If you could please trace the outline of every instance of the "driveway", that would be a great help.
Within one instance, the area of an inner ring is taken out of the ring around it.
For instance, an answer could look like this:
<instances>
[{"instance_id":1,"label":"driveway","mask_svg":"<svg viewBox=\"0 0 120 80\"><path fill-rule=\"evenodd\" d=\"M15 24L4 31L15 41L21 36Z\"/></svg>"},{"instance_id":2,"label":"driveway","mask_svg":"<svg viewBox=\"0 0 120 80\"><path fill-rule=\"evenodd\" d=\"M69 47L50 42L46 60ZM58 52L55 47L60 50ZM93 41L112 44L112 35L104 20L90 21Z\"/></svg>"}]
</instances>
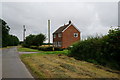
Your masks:
<instances>
[{"instance_id":1,"label":"driveway","mask_svg":"<svg viewBox=\"0 0 120 80\"><path fill-rule=\"evenodd\" d=\"M12 47L12 48L3 49L2 52L2 78L32 78L30 79L34 78L32 76L25 66L22 62L19 57L19 55L17 51L17 48L16 47Z\"/></svg>"}]
</instances>

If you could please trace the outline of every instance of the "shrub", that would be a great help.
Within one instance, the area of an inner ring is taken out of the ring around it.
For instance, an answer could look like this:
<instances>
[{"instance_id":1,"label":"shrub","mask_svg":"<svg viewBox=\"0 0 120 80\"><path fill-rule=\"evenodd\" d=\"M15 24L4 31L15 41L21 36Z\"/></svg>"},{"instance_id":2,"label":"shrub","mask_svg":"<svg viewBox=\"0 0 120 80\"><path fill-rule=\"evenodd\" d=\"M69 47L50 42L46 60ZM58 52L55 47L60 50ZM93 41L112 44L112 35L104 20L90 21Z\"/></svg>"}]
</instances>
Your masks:
<instances>
[{"instance_id":1,"label":"shrub","mask_svg":"<svg viewBox=\"0 0 120 80\"><path fill-rule=\"evenodd\" d=\"M46 51L53 51L53 47L39 47L38 51L39 50Z\"/></svg>"},{"instance_id":2,"label":"shrub","mask_svg":"<svg viewBox=\"0 0 120 80\"><path fill-rule=\"evenodd\" d=\"M61 48L55 47L54 50L57 51L63 51L63 49Z\"/></svg>"},{"instance_id":3,"label":"shrub","mask_svg":"<svg viewBox=\"0 0 120 80\"><path fill-rule=\"evenodd\" d=\"M22 46L24 47L28 47L29 48L31 46L37 46L37 47L42 45L46 38L46 36L41 33L37 35L34 35L30 34L30 35L26 37L25 41L24 41Z\"/></svg>"},{"instance_id":4,"label":"shrub","mask_svg":"<svg viewBox=\"0 0 120 80\"><path fill-rule=\"evenodd\" d=\"M30 46L31 49L40 49L36 46Z\"/></svg>"},{"instance_id":5,"label":"shrub","mask_svg":"<svg viewBox=\"0 0 120 80\"><path fill-rule=\"evenodd\" d=\"M53 51L53 47L39 47L39 50L46 51ZM55 47L54 50L55 51L62 51L64 49Z\"/></svg>"},{"instance_id":6,"label":"shrub","mask_svg":"<svg viewBox=\"0 0 120 80\"><path fill-rule=\"evenodd\" d=\"M109 30L109 34L101 37L89 37L87 40L81 41L77 43L73 44L73 46L69 48L69 55L74 57L78 59L84 60L95 63L99 63L103 65L109 65L113 63L117 65L114 65L114 67L119 68L120 66L119 57L120 59L120 53L119 55L120 49L120 28L118 28L116 29Z\"/></svg>"}]
</instances>

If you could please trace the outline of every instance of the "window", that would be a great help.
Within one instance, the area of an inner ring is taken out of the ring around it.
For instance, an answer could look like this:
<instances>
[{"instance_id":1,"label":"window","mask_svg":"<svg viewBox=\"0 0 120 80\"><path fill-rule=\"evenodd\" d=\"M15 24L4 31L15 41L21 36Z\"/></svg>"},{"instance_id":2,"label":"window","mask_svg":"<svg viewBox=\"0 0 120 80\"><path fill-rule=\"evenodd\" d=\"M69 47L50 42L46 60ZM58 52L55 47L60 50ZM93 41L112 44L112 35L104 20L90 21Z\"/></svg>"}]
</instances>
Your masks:
<instances>
[{"instance_id":1,"label":"window","mask_svg":"<svg viewBox=\"0 0 120 80\"><path fill-rule=\"evenodd\" d=\"M58 42L55 42L55 47L59 46L58 45Z\"/></svg>"},{"instance_id":2,"label":"window","mask_svg":"<svg viewBox=\"0 0 120 80\"><path fill-rule=\"evenodd\" d=\"M74 37L78 37L78 33L74 33Z\"/></svg>"},{"instance_id":3,"label":"window","mask_svg":"<svg viewBox=\"0 0 120 80\"><path fill-rule=\"evenodd\" d=\"M54 34L53 37L56 38L56 34Z\"/></svg>"},{"instance_id":4,"label":"window","mask_svg":"<svg viewBox=\"0 0 120 80\"><path fill-rule=\"evenodd\" d=\"M53 42L53 46L55 46L55 42Z\"/></svg>"},{"instance_id":5,"label":"window","mask_svg":"<svg viewBox=\"0 0 120 80\"><path fill-rule=\"evenodd\" d=\"M53 42L55 48L56 47L61 47L62 46L62 42Z\"/></svg>"},{"instance_id":6,"label":"window","mask_svg":"<svg viewBox=\"0 0 120 80\"><path fill-rule=\"evenodd\" d=\"M56 44L57 42L52 43L54 44L54 48L55 47L58 45Z\"/></svg>"},{"instance_id":7,"label":"window","mask_svg":"<svg viewBox=\"0 0 120 80\"><path fill-rule=\"evenodd\" d=\"M55 47L58 45L56 43L58 42L55 42Z\"/></svg>"},{"instance_id":8,"label":"window","mask_svg":"<svg viewBox=\"0 0 120 80\"><path fill-rule=\"evenodd\" d=\"M58 35L58 37L61 37L62 36L60 32Z\"/></svg>"},{"instance_id":9,"label":"window","mask_svg":"<svg viewBox=\"0 0 120 80\"><path fill-rule=\"evenodd\" d=\"M62 42L58 42L58 47L61 47L62 46Z\"/></svg>"},{"instance_id":10,"label":"window","mask_svg":"<svg viewBox=\"0 0 120 80\"><path fill-rule=\"evenodd\" d=\"M58 47L58 42L56 42L56 47Z\"/></svg>"}]
</instances>

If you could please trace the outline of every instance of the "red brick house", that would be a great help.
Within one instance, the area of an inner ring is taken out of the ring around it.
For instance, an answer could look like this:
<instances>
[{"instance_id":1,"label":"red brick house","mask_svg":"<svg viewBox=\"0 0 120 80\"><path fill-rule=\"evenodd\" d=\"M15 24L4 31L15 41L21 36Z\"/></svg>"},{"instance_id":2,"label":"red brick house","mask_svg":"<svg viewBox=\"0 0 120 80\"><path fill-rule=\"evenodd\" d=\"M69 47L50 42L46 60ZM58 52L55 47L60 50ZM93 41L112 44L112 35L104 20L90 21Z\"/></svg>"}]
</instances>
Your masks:
<instances>
[{"instance_id":1,"label":"red brick house","mask_svg":"<svg viewBox=\"0 0 120 80\"><path fill-rule=\"evenodd\" d=\"M80 32L71 22L70 20L69 23L65 25L65 24L56 30L53 34L53 45L54 47L67 48L73 44L74 43L80 40Z\"/></svg>"}]
</instances>

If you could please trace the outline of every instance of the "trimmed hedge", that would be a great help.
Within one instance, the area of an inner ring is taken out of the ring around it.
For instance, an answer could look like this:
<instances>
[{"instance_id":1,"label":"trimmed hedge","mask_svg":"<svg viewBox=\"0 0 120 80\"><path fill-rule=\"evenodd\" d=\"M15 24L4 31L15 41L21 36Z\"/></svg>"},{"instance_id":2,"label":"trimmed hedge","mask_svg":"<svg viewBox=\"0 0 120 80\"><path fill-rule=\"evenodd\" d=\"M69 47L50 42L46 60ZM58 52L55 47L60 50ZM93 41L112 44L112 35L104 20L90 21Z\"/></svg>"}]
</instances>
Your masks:
<instances>
[{"instance_id":1,"label":"trimmed hedge","mask_svg":"<svg viewBox=\"0 0 120 80\"><path fill-rule=\"evenodd\" d=\"M39 47L38 50L47 51L53 51L53 47ZM63 51L63 49L61 48L54 47L54 51Z\"/></svg>"},{"instance_id":2,"label":"trimmed hedge","mask_svg":"<svg viewBox=\"0 0 120 80\"><path fill-rule=\"evenodd\" d=\"M41 47L40 45L40 47L34 46L28 46L24 45L26 46L22 45L23 46L27 48L35 49L43 51L53 51L53 47L52 46L48 47L50 46L45 47ZM54 51L63 51L64 49L56 47L54 47Z\"/></svg>"},{"instance_id":3,"label":"trimmed hedge","mask_svg":"<svg viewBox=\"0 0 120 80\"><path fill-rule=\"evenodd\" d=\"M118 29L110 30L109 29L109 34L102 37L89 37L87 40L81 41L77 43L73 44L73 47L69 48L69 56L72 56L78 59L83 60L84 60L95 63L95 64L99 64L107 66L117 68L115 69L120 69L120 58L119 60L120 56L120 28L116 28Z\"/></svg>"}]
</instances>

